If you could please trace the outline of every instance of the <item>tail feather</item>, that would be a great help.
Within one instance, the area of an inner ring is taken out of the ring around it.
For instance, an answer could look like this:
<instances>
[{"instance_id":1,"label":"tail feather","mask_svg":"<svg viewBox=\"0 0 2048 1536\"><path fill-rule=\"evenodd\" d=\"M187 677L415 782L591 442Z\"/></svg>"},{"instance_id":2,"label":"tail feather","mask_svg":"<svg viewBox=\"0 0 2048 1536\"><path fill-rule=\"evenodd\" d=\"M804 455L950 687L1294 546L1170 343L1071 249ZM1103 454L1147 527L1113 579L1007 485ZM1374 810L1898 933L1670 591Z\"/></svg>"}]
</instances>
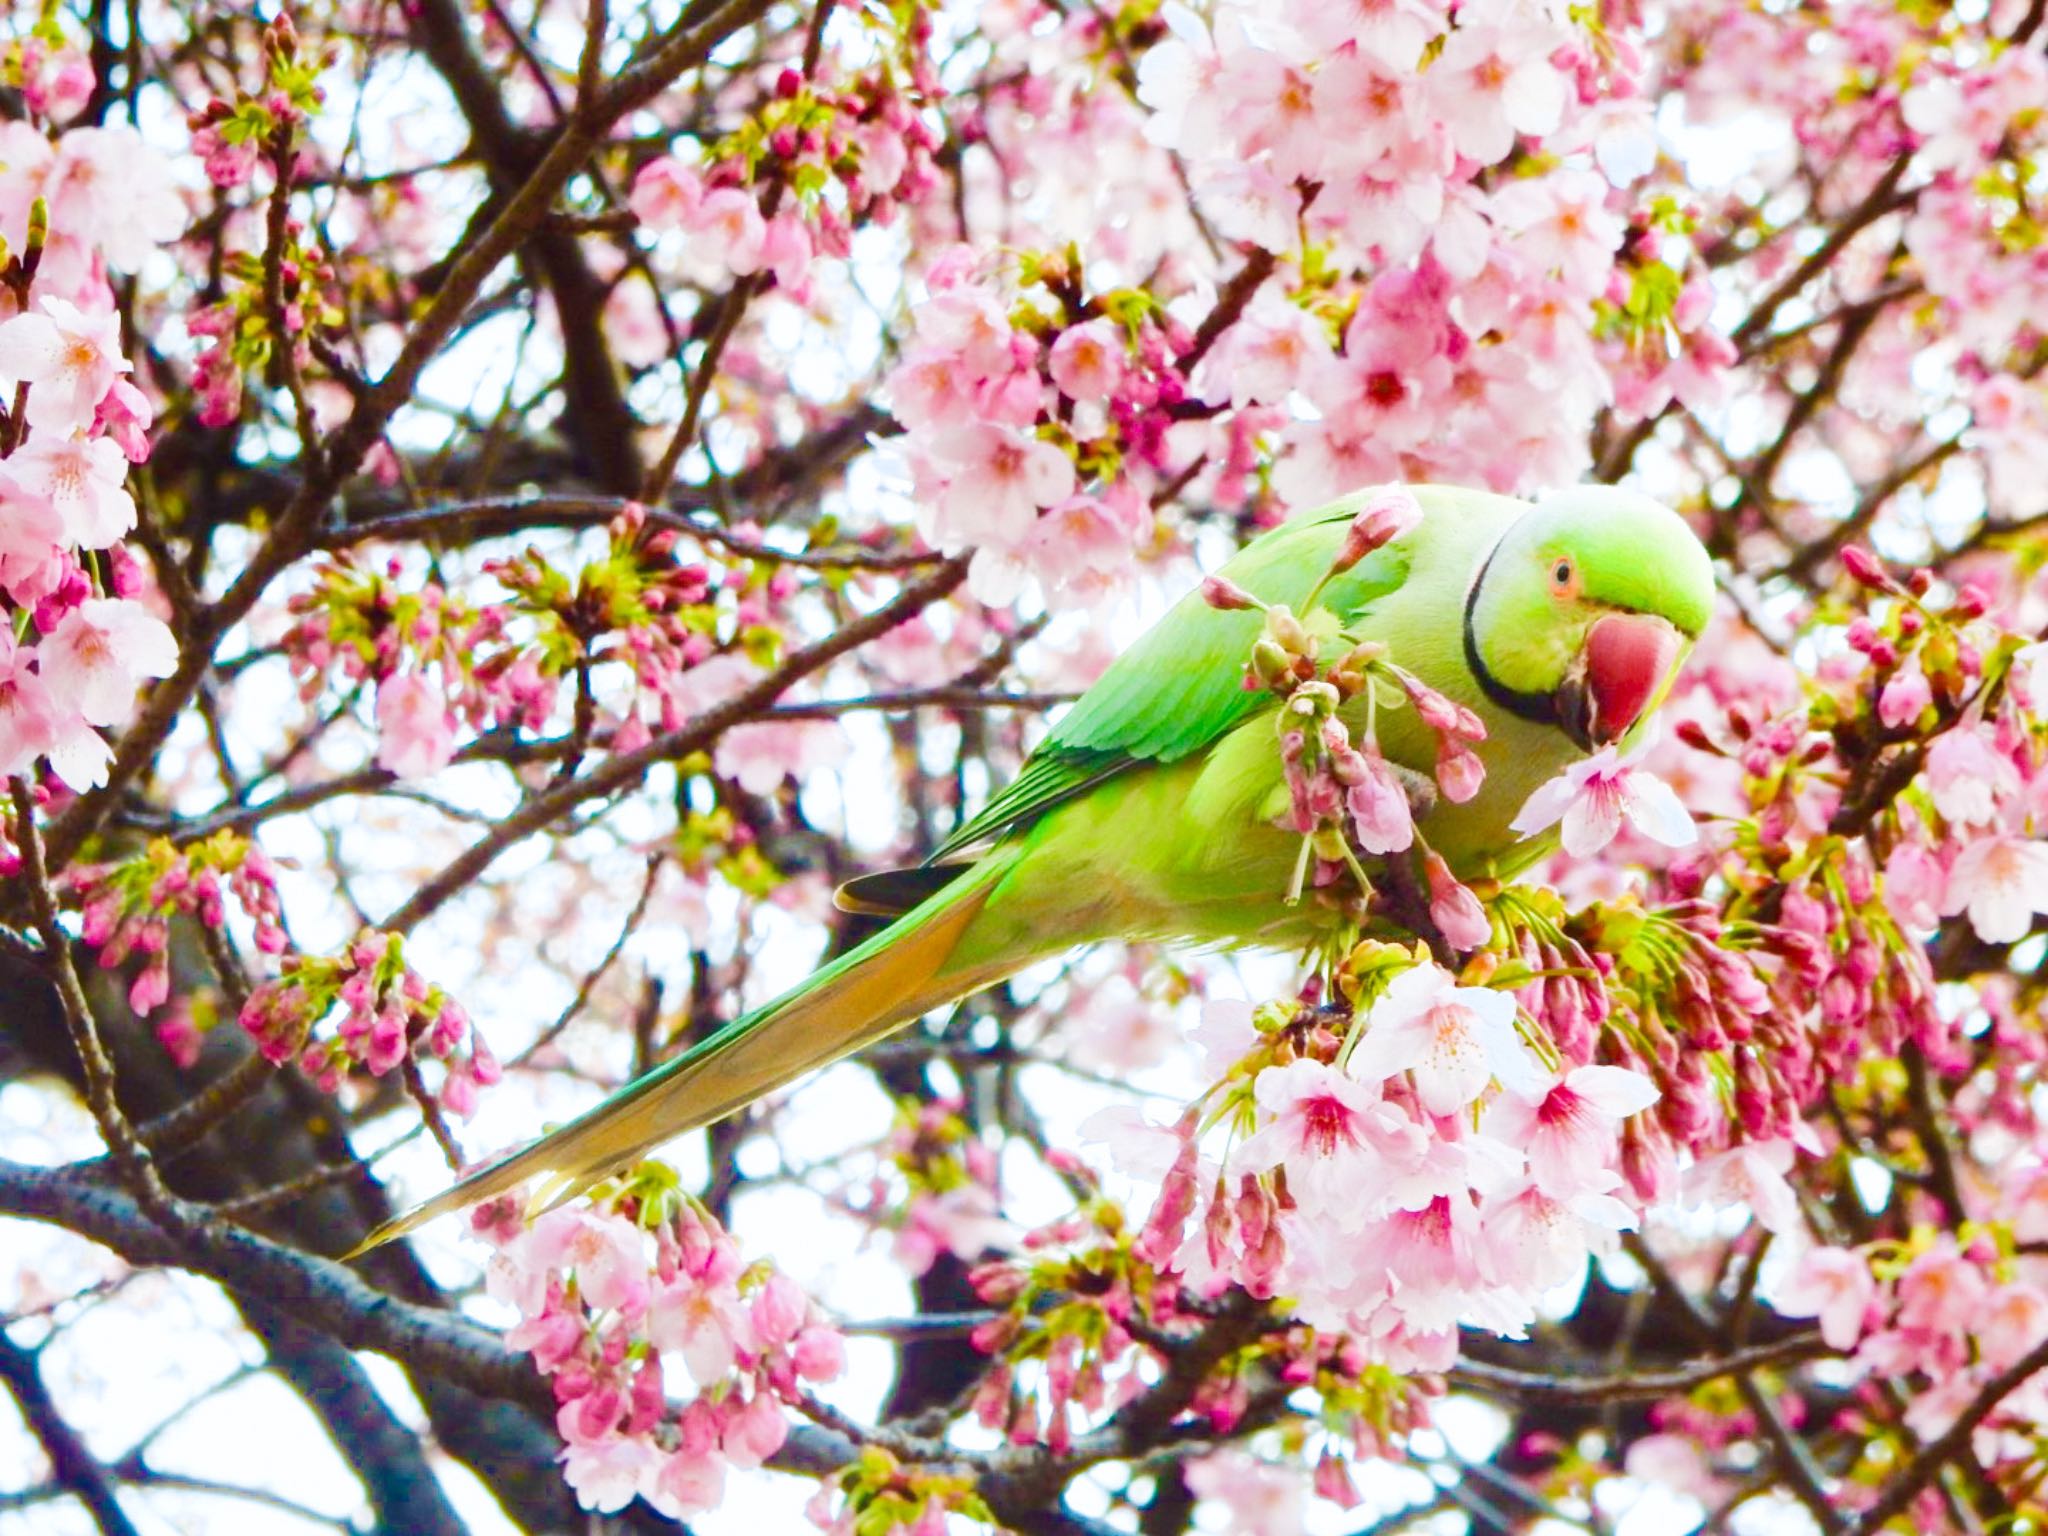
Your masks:
<instances>
[{"instance_id":1,"label":"tail feather","mask_svg":"<svg viewBox=\"0 0 2048 1536\"><path fill-rule=\"evenodd\" d=\"M496 1197L544 1174L529 1198L529 1214L538 1214L578 1195L675 1136L725 1117L784 1083L850 1054L930 1010L995 982L1029 957L991 960L967 969L948 965L959 941L1012 861L1000 851L973 866L940 892L776 1001L732 1023L542 1139L457 1181L449 1190L378 1226L348 1257L393 1240L444 1214Z\"/></svg>"}]
</instances>

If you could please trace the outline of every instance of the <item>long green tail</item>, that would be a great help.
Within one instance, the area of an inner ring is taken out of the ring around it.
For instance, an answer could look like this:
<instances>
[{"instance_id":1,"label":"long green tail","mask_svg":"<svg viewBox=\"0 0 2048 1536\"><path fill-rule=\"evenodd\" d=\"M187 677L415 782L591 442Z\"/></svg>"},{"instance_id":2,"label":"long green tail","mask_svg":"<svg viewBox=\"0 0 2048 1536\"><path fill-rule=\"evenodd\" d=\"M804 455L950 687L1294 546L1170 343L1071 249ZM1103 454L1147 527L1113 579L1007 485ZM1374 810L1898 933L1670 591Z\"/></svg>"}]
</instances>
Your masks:
<instances>
[{"instance_id":1,"label":"long green tail","mask_svg":"<svg viewBox=\"0 0 2048 1536\"><path fill-rule=\"evenodd\" d=\"M960 939L1019 856L1014 847L998 849L885 929L824 967L786 995L730 1024L537 1142L466 1176L440 1195L381 1225L354 1251L362 1253L442 1215L494 1197L542 1175L530 1199L532 1213L566 1202L684 1131L717 1121L783 1084L866 1046L930 1010L991 984L1028 961L1029 955L984 957L978 963L952 964Z\"/></svg>"}]
</instances>

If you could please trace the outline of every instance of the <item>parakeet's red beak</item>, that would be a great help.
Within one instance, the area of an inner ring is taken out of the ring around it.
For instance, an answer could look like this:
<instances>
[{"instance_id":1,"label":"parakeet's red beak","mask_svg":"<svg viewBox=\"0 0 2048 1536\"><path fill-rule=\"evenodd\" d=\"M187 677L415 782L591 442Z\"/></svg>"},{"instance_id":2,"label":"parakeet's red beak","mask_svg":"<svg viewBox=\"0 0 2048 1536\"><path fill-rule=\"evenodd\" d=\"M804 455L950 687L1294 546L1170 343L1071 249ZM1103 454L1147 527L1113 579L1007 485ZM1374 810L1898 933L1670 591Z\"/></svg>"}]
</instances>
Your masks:
<instances>
[{"instance_id":1,"label":"parakeet's red beak","mask_svg":"<svg viewBox=\"0 0 2048 1536\"><path fill-rule=\"evenodd\" d=\"M1567 729L1582 746L1589 750L1616 742L1642 717L1669 678L1683 647L1683 638L1675 626L1660 617L1619 612L1599 619L1590 630L1581 656L1582 666L1561 690L1560 711Z\"/></svg>"}]
</instances>

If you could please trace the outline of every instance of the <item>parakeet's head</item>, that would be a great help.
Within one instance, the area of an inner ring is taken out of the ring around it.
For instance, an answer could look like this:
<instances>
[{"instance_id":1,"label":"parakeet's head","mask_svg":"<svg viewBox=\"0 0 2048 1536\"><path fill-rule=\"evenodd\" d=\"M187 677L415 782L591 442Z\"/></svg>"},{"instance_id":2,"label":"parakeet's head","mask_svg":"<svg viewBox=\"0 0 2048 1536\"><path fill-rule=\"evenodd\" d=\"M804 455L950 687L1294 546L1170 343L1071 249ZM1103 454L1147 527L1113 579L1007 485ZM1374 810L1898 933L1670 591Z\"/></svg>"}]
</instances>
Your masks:
<instances>
[{"instance_id":1,"label":"parakeet's head","mask_svg":"<svg viewBox=\"0 0 2048 1536\"><path fill-rule=\"evenodd\" d=\"M1464 641L1467 661L1491 701L1522 717L1557 724L1586 751L1617 741L1660 702L1685 654L1705 629L1713 606L1713 575L1707 553L1685 522L1668 508L1635 492L1588 485L1545 497L1514 523L1486 559L1465 600Z\"/></svg>"}]
</instances>

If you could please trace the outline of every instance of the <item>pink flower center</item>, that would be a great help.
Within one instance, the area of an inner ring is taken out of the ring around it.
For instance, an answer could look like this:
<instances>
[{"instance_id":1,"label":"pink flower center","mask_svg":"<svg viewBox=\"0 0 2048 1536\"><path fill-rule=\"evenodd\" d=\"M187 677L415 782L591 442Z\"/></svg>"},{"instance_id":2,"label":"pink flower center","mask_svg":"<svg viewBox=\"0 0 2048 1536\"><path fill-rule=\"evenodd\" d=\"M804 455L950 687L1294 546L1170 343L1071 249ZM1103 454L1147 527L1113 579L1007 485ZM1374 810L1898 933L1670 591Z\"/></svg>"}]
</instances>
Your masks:
<instances>
[{"instance_id":1,"label":"pink flower center","mask_svg":"<svg viewBox=\"0 0 2048 1536\"><path fill-rule=\"evenodd\" d=\"M98 669L111 664L113 657L112 647L107 632L84 625L72 645L79 661L94 669Z\"/></svg>"},{"instance_id":2,"label":"pink flower center","mask_svg":"<svg viewBox=\"0 0 2048 1536\"><path fill-rule=\"evenodd\" d=\"M1568 1087L1558 1086L1547 1095L1537 1112L1538 1123L1545 1130L1562 1131L1571 1129L1584 1123L1588 1118L1584 1099Z\"/></svg>"},{"instance_id":3,"label":"pink flower center","mask_svg":"<svg viewBox=\"0 0 2048 1536\"><path fill-rule=\"evenodd\" d=\"M1406 388L1397 374L1391 371L1382 371L1373 374L1367 379L1365 392L1367 399L1375 405L1386 409L1402 402L1406 395Z\"/></svg>"},{"instance_id":4,"label":"pink flower center","mask_svg":"<svg viewBox=\"0 0 2048 1536\"><path fill-rule=\"evenodd\" d=\"M1321 1157L1333 1156L1339 1149L1357 1145L1354 1115L1342 1100L1333 1095L1325 1094L1305 1098L1300 1104L1303 1145Z\"/></svg>"},{"instance_id":5,"label":"pink flower center","mask_svg":"<svg viewBox=\"0 0 2048 1536\"><path fill-rule=\"evenodd\" d=\"M998 477L1005 480L1020 478L1025 460L1025 453L1020 445L1004 441L996 447L990 457L990 469Z\"/></svg>"}]
</instances>

